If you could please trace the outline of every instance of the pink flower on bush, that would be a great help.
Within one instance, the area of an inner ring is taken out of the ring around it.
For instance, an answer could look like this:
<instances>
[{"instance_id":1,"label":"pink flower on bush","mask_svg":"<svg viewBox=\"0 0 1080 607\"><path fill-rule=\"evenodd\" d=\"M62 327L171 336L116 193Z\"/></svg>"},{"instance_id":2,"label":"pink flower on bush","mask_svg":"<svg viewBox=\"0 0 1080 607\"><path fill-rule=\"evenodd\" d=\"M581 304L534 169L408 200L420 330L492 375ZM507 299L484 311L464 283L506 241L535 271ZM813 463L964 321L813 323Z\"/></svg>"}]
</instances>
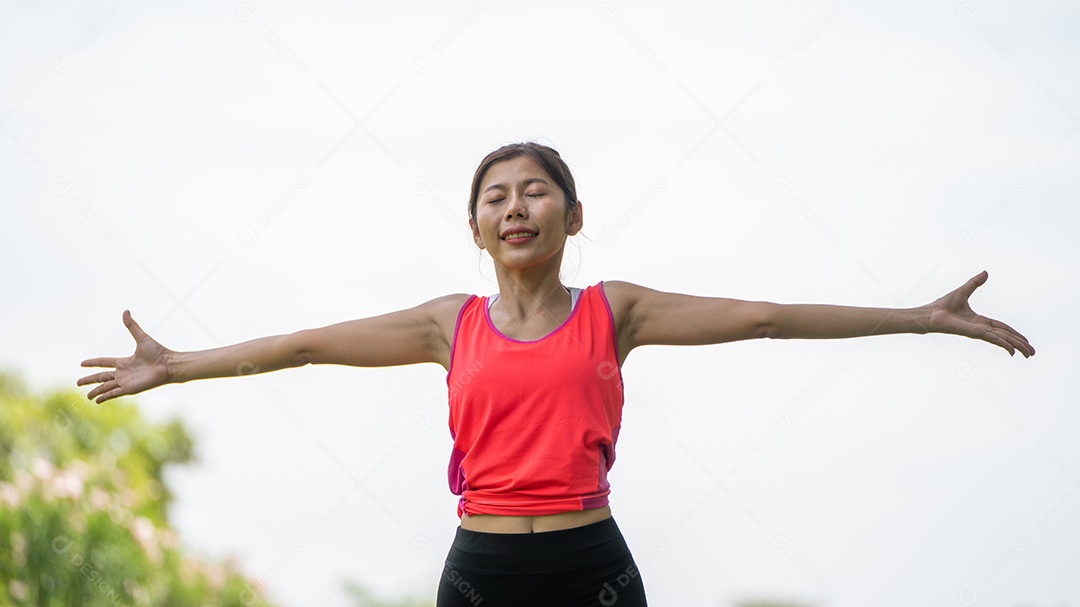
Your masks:
<instances>
[{"instance_id":1,"label":"pink flower on bush","mask_svg":"<svg viewBox=\"0 0 1080 607\"><path fill-rule=\"evenodd\" d=\"M136 540L147 554L151 561L155 563L160 563L161 559L161 553L153 523L149 519L139 516L134 518L130 526L132 534Z\"/></svg>"}]
</instances>

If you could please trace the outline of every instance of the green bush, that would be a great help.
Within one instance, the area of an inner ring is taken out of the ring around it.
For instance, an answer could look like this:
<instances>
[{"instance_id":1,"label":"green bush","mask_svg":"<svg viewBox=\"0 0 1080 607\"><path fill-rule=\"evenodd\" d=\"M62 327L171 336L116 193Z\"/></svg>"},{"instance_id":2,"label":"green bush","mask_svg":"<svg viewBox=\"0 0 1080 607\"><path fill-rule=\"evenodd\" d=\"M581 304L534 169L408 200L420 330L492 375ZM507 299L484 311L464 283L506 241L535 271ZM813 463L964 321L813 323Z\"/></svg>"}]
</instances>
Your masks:
<instances>
[{"instance_id":1,"label":"green bush","mask_svg":"<svg viewBox=\"0 0 1080 607\"><path fill-rule=\"evenodd\" d=\"M0 373L0 605L35 606L78 606L145 605L247 607L267 605L256 582L245 577L233 562L215 563L181 553L167 517L171 496L161 476L166 464L190 462L193 457L192 439L179 420L158 426L150 423L124 398L97 405L76 391L61 390L40 397L29 394L21 380L11 373Z\"/></svg>"}]
</instances>

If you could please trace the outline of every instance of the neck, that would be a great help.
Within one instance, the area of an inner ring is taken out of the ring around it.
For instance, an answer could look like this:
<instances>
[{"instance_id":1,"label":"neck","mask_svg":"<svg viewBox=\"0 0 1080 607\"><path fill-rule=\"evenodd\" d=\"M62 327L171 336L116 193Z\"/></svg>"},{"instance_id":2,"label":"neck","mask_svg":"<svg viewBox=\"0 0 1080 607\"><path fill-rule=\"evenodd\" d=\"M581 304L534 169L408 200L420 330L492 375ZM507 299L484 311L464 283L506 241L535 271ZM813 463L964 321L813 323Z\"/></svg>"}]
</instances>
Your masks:
<instances>
[{"instance_id":1,"label":"neck","mask_svg":"<svg viewBox=\"0 0 1080 607\"><path fill-rule=\"evenodd\" d=\"M535 267L522 269L506 267L496 263L496 274L499 286L499 297L495 305L500 307L503 312L521 318L528 317L541 308L551 311L570 302L570 294L558 278L561 255L557 255L553 262L542 267Z\"/></svg>"}]
</instances>

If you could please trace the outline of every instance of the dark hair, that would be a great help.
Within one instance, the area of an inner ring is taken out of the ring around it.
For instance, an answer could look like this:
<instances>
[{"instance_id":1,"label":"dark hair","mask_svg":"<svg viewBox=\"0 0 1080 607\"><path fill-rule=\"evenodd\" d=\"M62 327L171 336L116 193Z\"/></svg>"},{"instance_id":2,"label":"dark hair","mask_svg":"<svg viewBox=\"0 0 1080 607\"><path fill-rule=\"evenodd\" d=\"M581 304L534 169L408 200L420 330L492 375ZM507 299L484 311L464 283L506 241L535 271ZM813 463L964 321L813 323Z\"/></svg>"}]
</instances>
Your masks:
<instances>
[{"instance_id":1,"label":"dark hair","mask_svg":"<svg viewBox=\"0 0 1080 607\"><path fill-rule=\"evenodd\" d=\"M475 220L480 186L486 172L494 163L522 156L526 156L534 161L549 174L564 193L568 215L578 203L575 181L567 165L555 149L531 141L505 145L490 153L482 160L474 175L469 204L469 220Z\"/></svg>"}]
</instances>

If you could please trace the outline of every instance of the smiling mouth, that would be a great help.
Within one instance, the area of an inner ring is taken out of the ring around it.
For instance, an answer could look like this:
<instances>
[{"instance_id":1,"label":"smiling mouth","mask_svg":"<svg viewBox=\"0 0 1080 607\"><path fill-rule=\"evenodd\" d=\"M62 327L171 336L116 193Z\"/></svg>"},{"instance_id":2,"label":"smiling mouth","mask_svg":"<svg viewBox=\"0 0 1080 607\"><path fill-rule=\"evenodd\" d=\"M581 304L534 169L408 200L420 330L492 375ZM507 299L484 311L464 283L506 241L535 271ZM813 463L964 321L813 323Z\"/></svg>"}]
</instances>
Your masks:
<instances>
[{"instance_id":1,"label":"smiling mouth","mask_svg":"<svg viewBox=\"0 0 1080 607\"><path fill-rule=\"evenodd\" d=\"M519 232L510 234L502 238L502 240L519 240L523 239L537 236L537 233L523 232Z\"/></svg>"}]
</instances>

